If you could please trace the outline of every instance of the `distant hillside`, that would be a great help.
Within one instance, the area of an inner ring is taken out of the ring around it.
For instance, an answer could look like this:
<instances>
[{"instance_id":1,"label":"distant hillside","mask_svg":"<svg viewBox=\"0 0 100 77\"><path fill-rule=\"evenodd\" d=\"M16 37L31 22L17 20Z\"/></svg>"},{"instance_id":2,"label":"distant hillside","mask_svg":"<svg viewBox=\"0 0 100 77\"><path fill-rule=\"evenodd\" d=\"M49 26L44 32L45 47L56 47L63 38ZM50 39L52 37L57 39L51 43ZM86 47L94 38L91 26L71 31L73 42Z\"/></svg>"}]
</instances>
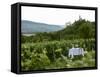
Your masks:
<instances>
[{"instance_id":1,"label":"distant hillside","mask_svg":"<svg viewBox=\"0 0 100 77\"><path fill-rule=\"evenodd\" d=\"M26 34L30 34L36 32L50 32L57 31L62 29L64 28L59 25L54 25L48 24L37 22L30 21L24 20L22 20L22 25L21 23L22 27L21 27L23 35L25 33Z\"/></svg>"},{"instance_id":2,"label":"distant hillside","mask_svg":"<svg viewBox=\"0 0 100 77\"><path fill-rule=\"evenodd\" d=\"M38 33L34 35L29 35L28 33L28 37L26 36L22 36L23 42L22 40L23 43L28 42L41 42L46 41L61 40L69 40L80 39L84 39L95 38L95 33L96 35L95 30L95 22L87 21L83 19L84 20L78 20L71 24L65 26L67 27L63 28L64 29L60 28L59 29L60 29L62 30L60 30L54 32L50 32L46 33L48 32L44 33L46 32L40 33ZM48 25L44 25L46 26L50 28L51 30L50 24L49 27ZM57 29L54 27L53 29L52 27L53 31L55 29L57 30L58 28L57 27ZM45 28L47 27L42 26ZM37 29L36 27L35 29Z\"/></svg>"}]
</instances>

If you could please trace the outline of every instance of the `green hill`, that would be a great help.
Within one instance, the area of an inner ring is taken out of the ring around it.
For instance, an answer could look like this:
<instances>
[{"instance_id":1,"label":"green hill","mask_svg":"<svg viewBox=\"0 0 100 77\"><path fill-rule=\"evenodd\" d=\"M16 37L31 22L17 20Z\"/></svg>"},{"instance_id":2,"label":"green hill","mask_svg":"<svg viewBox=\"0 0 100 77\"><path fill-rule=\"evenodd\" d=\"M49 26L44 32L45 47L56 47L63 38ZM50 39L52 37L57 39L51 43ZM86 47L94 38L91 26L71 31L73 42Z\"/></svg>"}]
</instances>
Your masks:
<instances>
[{"instance_id":1,"label":"green hill","mask_svg":"<svg viewBox=\"0 0 100 77\"><path fill-rule=\"evenodd\" d=\"M23 41L21 42L27 42L25 41L32 42L40 42L47 41L60 40L64 40L62 39L67 40L71 39L69 40L74 39L79 39L83 38L81 39L95 38L95 22L93 22L87 21L83 19L79 20L78 20L71 24L67 25L66 26L64 29L52 32L47 33L49 32L39 32L35 34L37 35L33 36L27 36L29 37L25 36L22 36Z\"/></svg>"}]
</instances>

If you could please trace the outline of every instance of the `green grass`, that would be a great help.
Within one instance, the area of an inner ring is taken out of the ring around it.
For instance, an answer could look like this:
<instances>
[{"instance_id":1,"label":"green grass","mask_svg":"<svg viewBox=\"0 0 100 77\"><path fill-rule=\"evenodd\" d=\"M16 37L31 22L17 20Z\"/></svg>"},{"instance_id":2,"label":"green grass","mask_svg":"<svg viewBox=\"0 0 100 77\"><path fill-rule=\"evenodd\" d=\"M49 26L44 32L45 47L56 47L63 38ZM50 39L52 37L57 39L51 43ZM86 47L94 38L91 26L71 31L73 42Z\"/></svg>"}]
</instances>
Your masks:
<instances>
[{"instance_id":1,"label":"green grass","mask_svg":"<svg viewBox=\"0 0 100 77\"><path fill-rule=\"evenodd\" d=\"M77 44L81 47L83 48L84 44L85 45L84 40L80 39L81 40L67 40L55 41L35 43L26 43L22 44L21 49L21 66L23 71L34 70L50 69L54 69L69 68L75 68L90 67L94 67L95 65L95 50L92 50L92 47L90 47L94 45L93 41L94 41L93 39L87 42L88 44L88 46L85 46L85 50L86 48L87 50L87 54L86 52L84 56L76 56L72 59L68 57L68 51L71 47L72 44Z\"/></svg>"}]
</instances>

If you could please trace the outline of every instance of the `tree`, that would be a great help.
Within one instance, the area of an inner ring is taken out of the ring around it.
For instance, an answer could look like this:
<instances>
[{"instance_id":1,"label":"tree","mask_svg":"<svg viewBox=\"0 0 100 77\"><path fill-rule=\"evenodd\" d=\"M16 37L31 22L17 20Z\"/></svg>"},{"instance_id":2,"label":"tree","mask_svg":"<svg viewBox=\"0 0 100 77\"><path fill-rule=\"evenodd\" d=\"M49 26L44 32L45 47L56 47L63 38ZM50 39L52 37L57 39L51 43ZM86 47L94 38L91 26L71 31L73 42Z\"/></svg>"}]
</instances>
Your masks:
<instances>
[{"instance_id":1,"label":"tree","mask_svg":"<svg viewBox=\"0 0 100 77\"><path fill-rule=\"evenodd\" d=\"M80 25L79 29L79 33L80 37L84 39L84 42L85 44L84 47L85 45L84 50L85 48L86 47L90 44L88 44L89 38L93 37L92 36L92 26L90 22L85 22L87 23L82 23L84 24Z\"/></svg>"},{"instance_id":2,"label":"tree","mask_svg":"<svg viewBox=\"0 0 100 77\"><path fill-rule=\"evenodd\" d=\"M79 29L79 33L80 37L86 39L91 38L92 34L92 30L91 23L89 22L85 22L87 23L82 23L84 24L80 25Z\"/></svg>"}]
</instances>

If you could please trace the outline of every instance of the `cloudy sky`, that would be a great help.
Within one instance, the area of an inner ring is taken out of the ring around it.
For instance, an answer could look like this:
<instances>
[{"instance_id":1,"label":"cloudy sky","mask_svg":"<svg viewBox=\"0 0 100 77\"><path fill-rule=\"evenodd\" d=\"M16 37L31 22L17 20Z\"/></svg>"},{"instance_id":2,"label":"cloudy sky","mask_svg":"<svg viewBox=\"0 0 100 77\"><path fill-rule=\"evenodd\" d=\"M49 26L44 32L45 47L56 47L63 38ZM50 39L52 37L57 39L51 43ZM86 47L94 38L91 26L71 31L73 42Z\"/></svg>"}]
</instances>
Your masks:
<instances>
[{"instance_id":1,"label":"cloudy sky","mask_svg":"<svg viewBox=\"0 0 100 77\"><path fill-rule=\"evenodd\" d=\"M32 7L22 6L21 9L22 9L21 14L22 12L21 16L22 14L22 20L28 20L32 21L45 23L49 24L62 25L64 25L61 27L64 27L65 23L69 23L67 22L73 23L74 21L79 19L79 15L80 16L84 19L91 21L95 21L95 11L91 10L79 10L75 9L77 10L73 9L75 10L71 9L64 9L54 8L50 8L36 7Z\"/></svg>"}]
</instances>

